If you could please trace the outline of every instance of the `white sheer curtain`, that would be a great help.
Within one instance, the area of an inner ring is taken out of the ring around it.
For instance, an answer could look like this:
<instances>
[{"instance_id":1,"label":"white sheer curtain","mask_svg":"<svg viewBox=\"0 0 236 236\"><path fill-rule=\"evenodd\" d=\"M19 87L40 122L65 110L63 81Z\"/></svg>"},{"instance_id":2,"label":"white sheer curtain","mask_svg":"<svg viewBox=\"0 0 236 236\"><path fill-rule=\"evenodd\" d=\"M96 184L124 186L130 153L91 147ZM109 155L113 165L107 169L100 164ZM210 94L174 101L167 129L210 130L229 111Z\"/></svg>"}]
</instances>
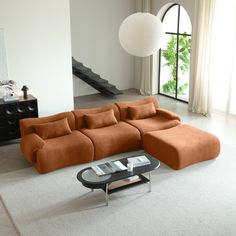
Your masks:
<instances>
[{"instance_id":1,"label":"white sheer curtain","mask_svg":"<svg viewBox=\"0 0 236 236\"><path fill-rule=\"evenodd\" d=\"M226 1L224 0L196 0L195 24L194 27L191 57L190 93L189 110L194 112L201 113L205 115L210 113L212 109L220 110L229 114L236 114L236 0L230 0Z\"/></svg>"},{"instance_id":2,"label":"white sheer curtain","mask_svg":"<svg viewBox=\"0 0 236 236\"><path fill-rule=\"evenodd\" d=\"M4 29L1 29L0 27L0 81L3 81L8 79L7 63L6 56L5 44L4 37ZM0 88L0 98L2 98L5 94L6 91L5 90L1 85Z\"/></svg>"},{"instance_id":3,"label":"white sheer curtain","mask_svg":"<svg viewBox=\"0 0 236 236\"><path fill-rule=\"evenodd\" d=\"M8 76L7 69L6 52L5 47L4 34L4 30L0 28L0 81L3 80L7 80Z\"/></svg>"},{"instance_id":4,"label":"white sheer curtain","mask_svg":"<svg viewBox=\"0 0 236 236\"><path fill-rule=\"evenodd\" d=\"M152 67L153 65L152 60L152 56L147 56L149 57L137 58L136 56L135 61L135 78L138 79L139 77L140 81L140 93L143 95L151 95L152 93L152 77L153 79L152 71ZM137 10L139 12L151 12L151 0L142 0L136 2Z\"/></svg>"},{"instance_id":5,"label":"white sheer curtain","mask_svg":"<svg viewBox=\"0 0 236 236\"><path fill-rule=\"evenodd\" d=\"M236 114L236 0L230 0L227 1L223 0L217 0L216 3L215 18L213 28L213 36L212 45L213 49L211 57L212 63L212 105L214 109L220 110L229 114Z\"/></svg>"},{"instance_id":6,"label":"white sheer curtain","mask_svg":"<svg viewBox=\"0 0 236 236\"><path fill-rule=\"evenodd\" d=\"M215 6L216 0L196 0L195 3L195 16L192 35L191 56L190 79L189 105L189 110L193 112L200 113L206 115L210 113L211 109L211 64L212 46L211 48L213 37L212 39L213 27L212 27L215 14Z\"/></svg>"}]
</instances>

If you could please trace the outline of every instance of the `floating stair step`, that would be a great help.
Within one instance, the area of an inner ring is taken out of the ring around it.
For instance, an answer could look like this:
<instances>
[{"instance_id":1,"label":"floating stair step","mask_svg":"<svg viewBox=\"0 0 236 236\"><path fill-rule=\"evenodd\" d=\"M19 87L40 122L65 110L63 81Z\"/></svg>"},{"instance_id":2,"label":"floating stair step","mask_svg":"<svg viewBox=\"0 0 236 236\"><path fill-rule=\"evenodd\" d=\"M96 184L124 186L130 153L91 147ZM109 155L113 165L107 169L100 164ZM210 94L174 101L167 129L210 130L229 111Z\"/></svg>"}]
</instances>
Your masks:
<instances>
[{"instance_id":1,"label":"floating stair step","mask_svg":"<svg viewBox=\"0 0 236 236\"><path fill-rule=\"evenodd\" d=\"M83 65L82 63L77 61L73 58L72 59L72 67L80 66L84 66Z\"/></svg>"},{"instance_id":2,"label":"floating stair step","mask_svg":"<svg viewBox=\"0 0 236 236\"><path fill-rule=\"evenodd\" d=\"M115 87L114 85L108 83L104 83L102 86L106 88Z\"/></svg>"},{"instance_id":3,"label":"floating stair step","mask_svg":"<svg viewBox=\"0 0 236 236\"><path fill-rule=\"evenodd\" d=\"M99 75L91 71L88 71L84 73L84 75L90 78L94 78L99 77Z\"/></svg>"},{"instance_id":4,"label":"floating stair step","mask_svg":"<svg viewBox=\"0 0 236 236\"><path fill-rule=\"evenodd\" d=\"M109 93L117 95L122 94L123 94L122 91L118 90L115 86L111 87L110 87L108 91L109 91Z\"/></svg>"},{"instance_id":5,"label":"floating stair step","mask_svg":"<svg viewBox=\"0 0 236 236\"><path fill-rule=\"evenodd\" d=\"M89 68L85 66L81 63L72 58L72 68L73 74L91 86L100 92L106 95L112 96L120 94L122 94L122 91L118 90L115 86L107 82L109 81L106 80L101 78L100 75L99 75L95 73Z\"/></svg>"},{"instance_id":6,"label":"floating stair step","mask_svg":"<svg viewBox=\"0 0 236 236\"><path fill-rule=\"evenodd\" d=\"M82 65L78 66L76 66L75 69L81 73L85 74L86 73L91 72L91 69Z\"/></svg>"},{"instance_id":7,"label":"floating stair step","mask_svg":"<svg viewBox=\"0 0 236 236\"><path fill-rule=\"evenodd\" d=\"M99 76L97 77L92 78L93 81L97 83L108 83L108 81L104 79L103 79Z\"/></svg>"}]
</instances>

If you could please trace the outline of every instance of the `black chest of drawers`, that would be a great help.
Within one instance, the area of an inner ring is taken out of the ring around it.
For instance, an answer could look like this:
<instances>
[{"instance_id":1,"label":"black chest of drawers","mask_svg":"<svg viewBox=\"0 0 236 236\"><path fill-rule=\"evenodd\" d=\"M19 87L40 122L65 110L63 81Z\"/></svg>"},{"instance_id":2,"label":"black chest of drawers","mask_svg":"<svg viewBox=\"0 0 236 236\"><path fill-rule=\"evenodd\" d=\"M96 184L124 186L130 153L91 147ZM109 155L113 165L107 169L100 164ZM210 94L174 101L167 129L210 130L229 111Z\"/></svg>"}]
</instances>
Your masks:
<instances>
[{"instance_id":1,"label":"black chest of drawers","mask_svg":"<svg viewBox=\"0 0 236 236\"><path fill-rule=\"evenodd\" d=\"M0 103L0 141L3 141L12 139L16 139L20 138L19 121L20 119L25 118L34 117L38 117L38 110L37 99L31 95L28 95L28 99L24 99L21 95L19 101L14 101L5 103L1 98Z\"/></svg>"}]
</instances>

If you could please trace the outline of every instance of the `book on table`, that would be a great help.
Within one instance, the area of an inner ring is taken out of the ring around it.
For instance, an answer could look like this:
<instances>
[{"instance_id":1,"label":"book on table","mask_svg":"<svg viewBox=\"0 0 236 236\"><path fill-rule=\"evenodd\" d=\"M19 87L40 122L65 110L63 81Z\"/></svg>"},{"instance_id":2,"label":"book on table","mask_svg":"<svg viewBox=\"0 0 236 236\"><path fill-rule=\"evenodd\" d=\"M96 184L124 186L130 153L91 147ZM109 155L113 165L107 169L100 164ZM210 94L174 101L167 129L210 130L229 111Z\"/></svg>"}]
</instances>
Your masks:
<instances>
[{"instance_id":1,"label":"book on table","mask_svg":"<svg viewBox=\"0 0 236 236\"><path fill-rule=\"evenodd\" d=\"M151 164L150 160L144 155L140 156L132 157L127 158L128 162L129 163L133 164L133 167L136 167L143 166Z\"/></svg>"},{"instance_id":2,"label":"book on table","mask_svg":"<svg viewBox=\"0 0 236 236\"><path fill-rule=\"evenodd\" d=\"M95 173L99 176L107 175L110 174L121 171L126 170L127 170L127 167L124 165L119 161L110 161L112 162L107 162L102 164L96 165L91 166L91 167Z\"/></svg>"}]
</instances>

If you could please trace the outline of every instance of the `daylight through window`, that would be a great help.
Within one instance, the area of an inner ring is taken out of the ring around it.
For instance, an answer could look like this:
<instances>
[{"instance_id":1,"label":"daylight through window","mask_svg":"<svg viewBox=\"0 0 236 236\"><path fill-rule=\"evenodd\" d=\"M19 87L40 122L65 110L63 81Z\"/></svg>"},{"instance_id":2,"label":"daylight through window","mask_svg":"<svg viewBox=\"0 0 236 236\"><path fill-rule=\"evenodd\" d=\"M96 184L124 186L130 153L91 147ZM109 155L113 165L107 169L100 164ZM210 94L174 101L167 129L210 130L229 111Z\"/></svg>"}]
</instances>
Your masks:
<instances>
[{"instance_id":1,"label":"daylight through window","mask_svg":"<svg viewBox=\"0 0 236 236\"><path fill-rule=\"evenodd\" d=\"M164 15L162 19L165 29L165 36L162 48L161 48L159 56L159 74L158 89L158 93L180 100L188 102L189 80L190 57L191 41L191 30L192 30L190 18L184 8L178 4L174 4L168 8Z\"/></svg>"}]
</instances>

